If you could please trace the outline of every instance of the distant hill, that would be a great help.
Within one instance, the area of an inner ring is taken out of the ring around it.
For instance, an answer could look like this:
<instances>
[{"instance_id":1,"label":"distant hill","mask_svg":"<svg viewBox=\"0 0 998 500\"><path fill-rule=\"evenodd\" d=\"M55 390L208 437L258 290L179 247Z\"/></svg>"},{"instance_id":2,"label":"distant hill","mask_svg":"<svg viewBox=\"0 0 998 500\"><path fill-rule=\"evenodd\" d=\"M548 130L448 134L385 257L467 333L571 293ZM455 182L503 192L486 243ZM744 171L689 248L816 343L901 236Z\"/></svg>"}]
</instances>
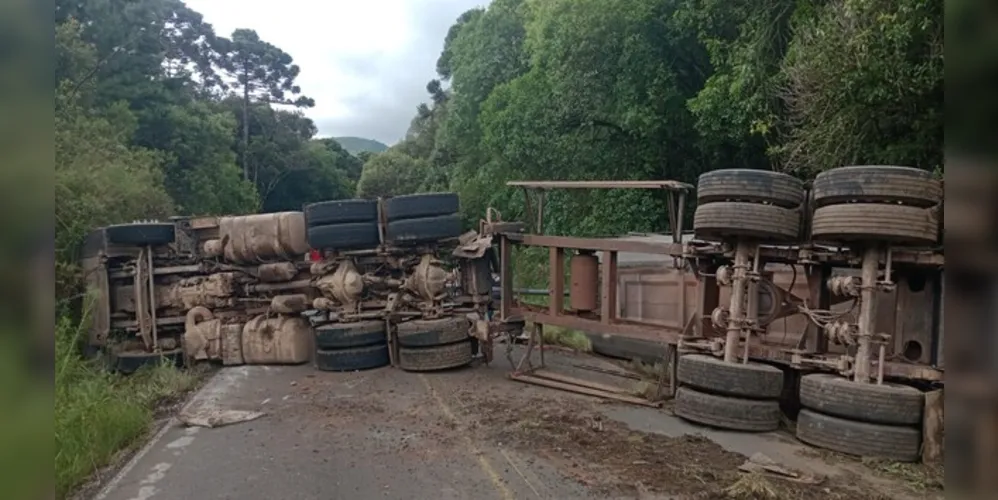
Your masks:
<instances>
[{"instance_id":1,"label":"distant hill","mask_svg":"<svg viewBox=\"0 0 998 500\"><path fill-rule=\"evenodd\" d=\"M351 154L356 155L362 152L380 153L388 149L388 146L376 140L356 137L335 137L334 139L345 149Z\"/></svg>"}]
</instances>

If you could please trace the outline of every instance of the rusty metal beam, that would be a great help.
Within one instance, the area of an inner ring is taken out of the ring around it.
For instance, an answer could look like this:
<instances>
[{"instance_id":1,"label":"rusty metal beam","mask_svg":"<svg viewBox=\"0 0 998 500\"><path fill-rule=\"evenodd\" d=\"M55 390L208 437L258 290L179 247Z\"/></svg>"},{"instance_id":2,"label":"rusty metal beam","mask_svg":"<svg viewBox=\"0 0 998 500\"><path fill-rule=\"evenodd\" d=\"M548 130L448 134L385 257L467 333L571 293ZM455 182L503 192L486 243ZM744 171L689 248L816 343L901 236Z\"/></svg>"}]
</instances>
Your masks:
<instances>
[{"instance_id":1,"label":"rusty metal beam","mask_svg":"<svg viewBox=\"0 0 998 500\"><path fill-rule=\"evenodd\" d=\"M517 307L513 313L522 315L525 320L541 324L552 325L594 333L604 333L632 339L671 344L677 344L681 332L674 328L656 325L639 324L631 322L617 322L603 325L599 320L583 318L566 313L560 316L556 316ZM885 362L884 373L886 377L907 378L929 381L943 381L944 372L928 366L893 362ZM763 359L786 364L791 362L791 354L785 345L776 346L754 343L749 346L749 356L753 359Z\"/></svg>"},{"instance_id":2,"label":"rusty metal beam","mask_svg":"<svg viewBox=\"0 0 998 500\"><path fill-rule=\"evenodd\" d=\"M621 188L630 189L651 189L690 190L695 188L690 184L669 180L651 180L647 181L508 181L506 185L512 187L521 187L527 189L617 189Z\"/></svg>"},{"instance_id":3,"label":"rusty metal beam","mask_svg":"<svg viewBox=\"0 0 998 500\"><path fill-rule=\"evenodd\" d=\"M549 314L530 310L521 307L514 309L514 313L521 314L526 321L552 325L595 333L606 333L634 339L658 342L666 341L674 344L678 339L678 329L659 325L643 324L619 321L608 323L604 323L597 319L589 319L566 313L559 316L553 316Z\"/></svg>"},{"instance_id":4,"label":"rusty metal beam","mask_svg":"<svg viewBox=\"0 0 998 500\"><path fill-rule=\"evenodd\" d=\"M527 234L517 235L509 234L508 239L523 245L599 251L607 251L670 255L682 255L683 248L681 244L659 242L661 243L599 238L584 238Z\"/></svg>"},{"instance_id":5,"label":"rusty metal beam","mask_svg":"<svg viewBox=\"0 0 998 500\"><path fill-rule=\"evenodd\" d=\"M564 249L556 247L549 247L549 272L550 276L549 280L551 291L549 298L549 314L555 316L560 315L563 309L565 294Z\"/></svg>"},{"instance_id":6,"label":"rusty metal beam","mask_svg":"<svg viewBox=\"0 0 998 500\"><path fill-rule=\"evenodd\" d=\"M506 235L500 235L500 285L501 289L500 298L500 319L504 321L510 319L513 297L513 264L511 261L511 245L509 239Z\"/></svg>"},{"instance_id":7,"label":"rusty metal beam","mask_svg":"<svg viewBox=\"0 0 998 500\"><path fill-rule=\"evenodd\" d=\"M617 252L611 251L604 251L602 257L601 269L602 273L601 284L601 323L606 324L611 324L616 320L617 304Z\"/></svg>"},{"instance_id":8,"label":"rusty metal beam","mask_svg":"<svg viewBox=\"0 0 998 500\"><path fill-rule=\"evenodd\" d=\"M569 376L553 372L547 369L539 369L530 372L530 375L549 380L581 386L602 391L623 394L630 396L627 390L623 388L597 382Z\"/></svg>"},{"instance_id":9,"label":"rusty metal beam","mask_svg":"<svg viewBox=\"0 0 998 500\"><path fill-rule=\"evenodd\" d=\"M507 376L513 380L526 383L587 395L610 399L633 404L652 407L660 407L661 403L654 403L647 400L614 392L603 391L596 389L546 379L526 374L514 374L512 373Z\"/></svg>"}]
</instances>

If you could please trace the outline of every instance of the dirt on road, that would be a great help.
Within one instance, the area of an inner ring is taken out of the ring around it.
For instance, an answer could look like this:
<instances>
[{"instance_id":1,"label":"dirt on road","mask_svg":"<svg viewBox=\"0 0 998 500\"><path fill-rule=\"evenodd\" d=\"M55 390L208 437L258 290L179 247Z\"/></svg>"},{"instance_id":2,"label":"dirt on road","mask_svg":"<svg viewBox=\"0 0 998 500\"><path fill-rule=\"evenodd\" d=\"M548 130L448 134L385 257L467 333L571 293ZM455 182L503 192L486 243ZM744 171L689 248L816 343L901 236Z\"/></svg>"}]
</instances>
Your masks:
<instances>
[{"instance_id":1,"label":"dirt on road","mask_svg":"<svg viewBox=\"0 0 998 500\"><path fill-rule=\"evenodd\" d=\"M397 373L402 377L423 377L431 391L439 395L401 405L398 399L413 398L412 392L396 393L394 389L373 387L366 396L313 407L328 417L331 425L343 426L352 421L371 419L383 424L413 430L423 443L434 443L419 449L424 459L436 455L432 450L462 446L460 435L469 436L481 449L512 449L527 457L529 466L542 461L595 496L609 498L765 499L866 500L906 498L936 498L942 490L933 486L920 489L904 484L903 478L878 475L855 462L842 458L800 456L801 461L810 463L809 470L828 468L828 474L800 472L802 481L739 471L749 457L725 448L699 433L674 436L634 429L606 413L621 404L513 382L503 377L503 367L478 368L423 375ZM675 419L668 410L644 408L636 409L654 419ZM454 414L442 419L436 411L433 397L441 397ZM566 369L576 357L562 356L562 369ZM323 373L308 378L322 385ZM793 472L795 463L780 463ZM404 440L397 449L404 452L408 446ZM919 466L903 466L908 474ZM527 480L522 470L511 471Z\"/></svg>"},{"instance_id":2,"label":"dirt on road","mask_svg":"<svg viewBox=\"0 0 998 500\"><path fill-rule=\"evenodd\" d=\"M906 464L870 464L804 447L787 432L753 434L718 431L683 422L666 409L627 405L515 382L507 378L505 363L422 375L390 368L348 373L319 372L310 367L240 367L222 370L193 398L193 407L266 413L262 419L215 429L170 427L102 490L100 500L215 498L265 499L288 496L303 500L387 498L402 500L527 499L578 499L881 500L932 500L943 497L941 475L921 466ZM747 473L740 470L749 459L763 456L808 483L775 474ZM583 378L579 363L600 363L596 359L552 354L547 359L553 370ZM634 385L635 380L597 378L598 382Z\"/></svg>"}]
</instances>

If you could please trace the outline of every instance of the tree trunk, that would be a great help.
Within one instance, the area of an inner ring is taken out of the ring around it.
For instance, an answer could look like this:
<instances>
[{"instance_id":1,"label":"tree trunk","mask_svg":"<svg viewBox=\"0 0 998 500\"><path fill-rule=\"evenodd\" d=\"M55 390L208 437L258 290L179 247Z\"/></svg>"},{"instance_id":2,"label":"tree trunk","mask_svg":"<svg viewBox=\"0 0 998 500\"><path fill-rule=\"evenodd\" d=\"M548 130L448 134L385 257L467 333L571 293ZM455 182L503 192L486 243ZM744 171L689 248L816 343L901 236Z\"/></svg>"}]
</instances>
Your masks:
<instances>
[{"instance_id":1,"label":"tree trunk","mask_svg":"<svg viewBox=\"0 0 998 500\"><path fill-rule=\"evenodd\" d=\"M249 88L249 76L247 71L244 67L244 80L242 115L242 143L242 164L244 176L244 180L250 181L248 158L249 124L248 126Z\"/></svg>"}]
</instances>

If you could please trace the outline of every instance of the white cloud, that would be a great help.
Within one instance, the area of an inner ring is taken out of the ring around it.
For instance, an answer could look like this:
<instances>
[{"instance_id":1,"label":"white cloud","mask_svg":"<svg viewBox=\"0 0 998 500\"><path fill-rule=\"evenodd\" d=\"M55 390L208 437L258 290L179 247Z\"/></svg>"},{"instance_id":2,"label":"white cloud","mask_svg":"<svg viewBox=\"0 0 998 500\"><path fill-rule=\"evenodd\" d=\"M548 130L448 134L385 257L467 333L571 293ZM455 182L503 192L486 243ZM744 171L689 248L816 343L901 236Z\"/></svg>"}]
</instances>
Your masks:
<instances>
[{"instance_id":1,"label":"white cloud","mask_svg":"<svg viewBox=\"0 0 998 500\"><path fill-rule=\"evenodd\" d=\"M352 135L372 138L391 144L402 137L419 103L427 100L425 85L435 74L435 61L439 55L446 32L460 14L469 9L487 4L489 0L282 0L186 0L187 5L204 16L220 35L229 36L235 28L253 29L266 41L289 53L302 70L298 80L304 94L316 99L316 107L305 112L316 123L322 136Z\"/></svg>"}]
</instances>

